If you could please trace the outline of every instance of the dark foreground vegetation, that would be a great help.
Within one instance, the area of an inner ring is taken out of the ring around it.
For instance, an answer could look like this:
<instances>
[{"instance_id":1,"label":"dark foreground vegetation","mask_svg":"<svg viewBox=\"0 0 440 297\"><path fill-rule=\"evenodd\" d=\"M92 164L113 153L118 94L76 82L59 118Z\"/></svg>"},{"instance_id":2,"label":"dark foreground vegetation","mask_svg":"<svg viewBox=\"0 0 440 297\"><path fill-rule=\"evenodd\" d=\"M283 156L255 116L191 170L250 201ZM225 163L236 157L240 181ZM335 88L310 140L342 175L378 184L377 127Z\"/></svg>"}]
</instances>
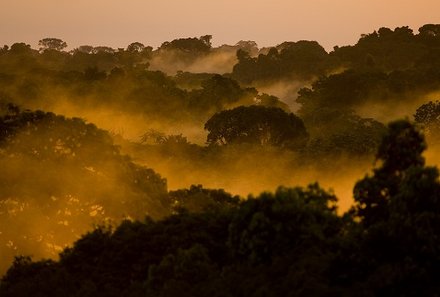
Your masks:
<instances>
[{"instance_id":1,"label":"dark foreground vegetation","mask_svg":"<svg viewBox=\"0 0 440 297\"><path fill-rule=\"evenodd\" d=\"M424 163L439 164L440 133L440 47L440 25L424 25L416 35L410 28L382 29L362 36L354 46L335 47L329 54L315 41L285 42L272 48L259 48L253 41L241 41L233 46L212 47L210 35L172 40L155 49L135 41L126 48L80 46L67 53L65 41L55 38L41 39L39 51L21 42L0 49L0 257L0 296L389 296L440 296L440 189L438 169ZM348 179L353 193L345 200L314 182L330 181L336 188ZM365 176L375 161L374 171Z\"/></svg>"},{"instance_id":2,"label":"dark foreground vegetation","mask_svg":"<svg viewBox=\"0 0 440 297\"><path fill-rule=\"evenodd\" d=\"M440 272L440 188L438 168L425 166L422 153L426 147L423 136L407 120L390 123L387 133L379 147L377 158L382 164L354 186L355 203L350 211L341 216L336 213L336 197L315 184L302 188L280 188L274 193L265 193L242 201L223 191L209 190L194 186L187 190L171 191L169 196L173 201L175 214L161 220L124 221L116 228L101 226L86 234L61 253L59 261L45 260L34 262L28 257L17 257L0 284L1 296L355 296L436 296L440 289L437 277Z\"/></svg>"}]
</instances>

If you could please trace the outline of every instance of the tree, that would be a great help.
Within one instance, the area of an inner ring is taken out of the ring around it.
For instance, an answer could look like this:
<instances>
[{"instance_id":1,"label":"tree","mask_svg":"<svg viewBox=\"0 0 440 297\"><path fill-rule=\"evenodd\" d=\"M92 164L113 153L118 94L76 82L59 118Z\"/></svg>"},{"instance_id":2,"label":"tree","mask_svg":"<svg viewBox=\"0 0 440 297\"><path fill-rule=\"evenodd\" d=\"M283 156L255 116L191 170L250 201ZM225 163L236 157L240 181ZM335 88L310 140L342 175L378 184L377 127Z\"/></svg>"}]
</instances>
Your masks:
<instances>
[{"instance_id":1,"label":"tree","mask_svg":"<svg viewBox=\"0 0 440 297\"><path fill-rule=\"evenodd\" d=\"M440 25L438 24L427 24L419 28L419 32L421 36L427 37L436 38L440 37Z\"/></svg>"},{"instance_id":2,"label":"tree","mask_svg":"<svg viewBox=\"0 0 440 297\"><path fill-rule=\"evenodd\" d=\"M53 255L68 243L90 227L95 222L110 219L119 220L127 216L134 218L144 218L147 214L153 217L158 217L171 213L166 186L166 181L152 170L134 163L126 156L121 155L110 134L78 118L71 119L41 111L21 111L15 106L7 104L0 107L0 162L2 169L0 177L0 252L2 259L0 266L0 275L7 264L17 252L26 254L30 253L37 257ZM49 222L36 228L29 227L41 221Z\"/></svg>"},{"instance_id":3,"label":"tree","mask_svg":"<svg viewBox=\"0 0 440 297\"><path fill-rule=\"evenodd\" d=\"M195 244L190 249L179 249L175 255L171 254L168 255L163 258L159 265L152 265L149 269L147 285L150 290L159 292L166 296L195 296L188 292L198 284L209 281L207 280L215 275L215 266L209 256L207 249L203 246L199 244Z\"/></svg>"},{"instance_id":4,"label":"tree","mask_svg":"<svg viewBox=\"0 0 440 297\"><path fill-rule=\"evenodd\" d=\"M206 35L199 38L184 38L176 39L170 42L165 42L160 46L159 50L177 50L187 54L194 55L204 54L208 53L211 49L211 41L212 35Z\"/></svg>"},{"instance_id":5,"label":"tree","mask_svg":"<svg viewBox=\"0 0 440 297\"><path fill-rule=\"evenodd\" d=\"M313 184L305 188L287 188L281 187L274 193L263 193L256 198L251 196L242 202L232 218L229 228L228 244L236 258L245 258L252 263L266 262L277 256L281 256L294 248L296 254L301 254L307 251L310 247L321 245L336 234L341 226L340 221L336 214L336 204L337 199L333 194L325 191L317 184Z\"/></svg>"},{"instance_id":6,"label":"tree","mask_svg":"<svg viewBox=\"0 0 440 297\"><path fill-rule=\"evenodd\" d=\"M422 153L426 147L423 136L415 126L407 121L398 121L390 124L388 134L384 138L377 155L378 160L381 161L381 166L374 170L373 176L368 176L356 184L354 194L356 202L354 212L359 219L361 228L353 228L355 237L351 238L354 244L359 245L356 254L348 256L352 259L356 259L353 267L361 277L363 284L361 288L371 291L372 296L435 296L439 289L436 277L440 272L440 214L440 186L438 169L434 167L425 167Z\"/></svg>"},{"instance_id":7,"label":"tree","mask_svg":"<svg viewBox=\"0 0 440 297\"><path fill-rule=\"evenodd\" d=\"M18 54L28 54L32 52L32 50L29 44L23 43L15 43L11 46L10 51L11 53Z\"/></svg>"},{"instance_id":8,"label":"tree","mask_svg":"<svg viewBox=\"0 0 440 297\"><path fill-rule=\"evenodd\" d=\"M4 47L0 47L0 55L5 54L8 52L9 48L9 46L7 45L2 46Z\"/></svg>"},{"instance_id":9,"label":"tree","mask_svg":"<svg viewBox=\"0 0 440 297\"><path fill-rule=\"evenodd\" d=\"M140 53L145 49L145 45L139 42L135 42L128 45L127 50L129 52L135 53L134 52Z\"/></svg>"},{"instance_id":10,"label":"tree","mask_svg":"<svg viewBox=\"0 0 440 297\"><path fill-rule=\"evenodd\" d=\"M98 47L94 47L92 53L95 54L113 54L117 51L116 50L110 47L106 46L96 46Z\"/></svg>"},{"instance_id":11,"label":"tree","mask_svg":"<svg viewBox=\"0 0 440 297\"><path fill-rule=\"evenodd\" d=\"M422 105L418 108L414 116L415 121L423 125L426 132L428 136L440 136L440 102L438 100L434 102L430 101L430 102Z\"/></svg>"},{"instance_id":12,"label":"tree","mask_svg":"<svg viewBox=\"0 0 440 297\"><path fill-rule=\"evenodd\" d=\"M254 41L246 41L242 40L238 42L237 42L235 46L235 47L244 51L250 54L250 55L254 55L258 53L258 46L256 42Z\"/></svg>"},{"instance_id":13,"label":"tree","mask_svg":"<svg viewBox=\"0 0 440 297\"><path fill-rule=\"evenodd\" d=\"M324 108L316 109L316 110L304 118L305 125L312 138L306 149L306 153L314 160L320 159L322 157L335 156L345 154L353 156L363 156L367 155L374 156L386 130L386 126L379 122L371 118L363 118L359 116L352 111L348 111L335 108Z\"/></svg>"},{"instance_id":14,"label":"tree","mask_svg":"<svg viewBox=\"0 0 440 297\"><path fill-rule=\"evenodd\" d=\"M39 41L40 51L42 52L48 50L52 50L61 51L65 48L67 47L67 43L60 39L56 38L45 38Z\"/></svg>"},{"instance_id":15,"label":"tree","mask_svg":"<svg viewBox=\"0 0 440 297\"><path fill-rule=\"evenodd\" d=\"M361 218L364 225L368 226L389 219L389 205L390 201L398 192L399 188L406 177L406 171L412 167L423 167L424 163L424 159L421 154L426 148L426 144L423 136L419 130L409 122L403 120L390 123L388 127L388 134L384 137L376 155L376 159L381 162L381 166L374 170L373 176L367 176L356 184L354 188L355 210L356 215Z\"/></svg>"},{"instance_id":16,"label":"tree","mask_svg":"<svg viewBox=\"0 0 440 297\"><path fill-rule=\"evenodd\" d=\"M211 47L212 43L211 45L212 35L203 35L205 36L201 36L199 39L209 47Z\"/></svg>"},{"instance_id":17,"label":"tree","mask_svg":"<svg viewBox=\"0 0 440 297\"><path fill-rule=\"evenodd\" d=\"M87 54L91 54L93 52L94 48L93 46L87 45L81 45L83 46L79 46L76 50L75 48L74 52L78 52Z\"/></svg>"},{"instance_id":18,"label":"tree","mask_svg":"<svg viewBox=\"0 0 440 297\"><path fill-rule=\"evenodd\" d=\"M322 75L328 67L328 55L324 48L314 41L301 41L297 42L285 42L275 47L270 48L267 53L260 52L259 56L251 59L250 54L246 48L240 48L237 52L238 63L233 67L233 77L245 83L250 83L255 80L263 81L264 80L271 80L283 78L290 78L295 75L301 79L309 79L314 76Z\"/></svg>"},{"instance_id":19,"label":"tree","mask_svg":"<svg viewBox=\"0 0 440 297\"><path fill-rule=\"evenodd\" d=\"M54 261L50 260L42 260L38 262L32 262L30 257L18 256L20 257L16 257L11 267L0 283L1 289L1 295L7 297L21 297L33 295L34 296L41 296L54 297L64 295L68 291L74 289L74 282L68 278L68 274L60 269ZM16 283L20 283L20 286L15 286Z\"/></svg>"},{"instance_id":20,"label":"tree","mask_svg":"<svg viewBox=\"0 0 440 297\"><path fill-rule=\"evenodd\" d=\"M233 196L222 189L217 190L213 189L205 189L200 185L191 185L190 189L181 189L174 191L170 191L169 194L174 209L178 211L185 209L192 212L213 211L219 211L232 208L237 207L239 200L239 196Z\"/></svg>"},{"instance_id":21,"label":"tree","mask_svg":"<svg viewBox=\"0 0 440 297\"><path fill-rule=\"evenodd\" d=\"M231 104L237 103L246 94L246 90L241 88L237 81L218 74L216 74L201 83L202 89L193 90L191 93L192 96L190 106L194 107L198 107L203 110L215 109L215 111L221 110Z\"/></svg>"},{"instance_id":22,"label":"tree","mask_svg":"<svg viewBox=\"0 0 440 297\"><path fill-rule=\"evenodd\" d=\"M308 134L301 119L292 113L288 113L279 108L273 108L253 105L251 106L242 106L229 110L221 111L210 118L205 124L205 130L208 130L207 143L211 145L241 144L242 143L256 144L264 146L268 145L296 149L303 147L307 142L308 138Z\"/></svg>"},{"instance_id":23,"label":"tree","mask_svg":"<svg viewBox=\"0 0 440 297\"><path fill-rule=\"evenodd\" d=\"M299 113L306 121L306 117L314 117L314 115L319 109L328 108L343 110L355 109L356 105L364 102L374 95L379 98L385 88L388 78L386 74L381 72L364 72L352 70L348 70L341 73L320 78L312 84L312 88L302 88L298 93L297 103L302 104Z\"/></svg>"}]
</instances>

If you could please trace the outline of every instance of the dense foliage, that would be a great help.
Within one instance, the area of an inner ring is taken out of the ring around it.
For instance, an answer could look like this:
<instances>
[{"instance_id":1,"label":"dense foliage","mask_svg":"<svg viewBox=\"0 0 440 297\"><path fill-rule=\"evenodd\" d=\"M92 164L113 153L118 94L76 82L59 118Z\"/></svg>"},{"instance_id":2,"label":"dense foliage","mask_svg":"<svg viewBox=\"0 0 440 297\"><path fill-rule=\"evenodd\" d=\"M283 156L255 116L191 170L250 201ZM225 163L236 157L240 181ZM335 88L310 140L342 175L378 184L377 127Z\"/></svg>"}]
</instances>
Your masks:
<instances>
[{"instance_id":1,"label":"dense foliage","mask_svg":"<svg viewBox=\"0 0 440 297\"><path fill-rule=\"evenodd\" d=\"M360 294L364 296L433 296L439 289L435 276L440 272L439 228L440 220L440 186L438 169L425 166L421 154L425 147L423 136L409 122L401 121L390 124L389 131L383 140L377 155L382 164L354 187L356 206L342 217L336 213L336 197L320 188L317 184L304 188L280 188L274 193L266 193L240 201L221 191L205 190L199 186L169 193L181 207L179 213L159 221L125 221L114 230L101 226L83 236L74 245L61 253L59 261L44 260L36 262L27 257L18 257L3 279L0 288L2 296L144 296L148 295L157 296L277 296L285 295L302 296L351 296Z\"/></svg>"},{"instance_id":2,"label":"dense foliage","mask_svg":"<svg viewBox=\"0 0 440 297\"><path fill-rule=\"evenodd\" d=\"M109 133L78 118L69 119L49 112L21 110L15 106L7 105L0 119L0 161L2 168L0 175L0 252L4 260L10 259L18 253L45 254L55 255L70 242L89 229L92 224L108 220L116 222L128 217L142 218L146 215L159 218L169 214L170 203L167 198L167 190L166 181L151 169L134 164L129 157L120 154Z\"/></svg>"},{"instance_id":3,"label":"dense foliage","mask_svg":"<svg viewBox=\"0 0 440 297\"><path fill-rule=\"evenodd\" d=\"M59 38L43 38L37 50L22 42L0 48L0 276L0 296L392 296L438 296L440 289L436 276L440 275L440 185L438 168L426 166L424 151L429 147L428 156L437 157L440 140L440 103L434 98L440 89L440 25L426 24L415 34L409 27L385 28L363 35L354 46L336 47L329 53L315 41L286 42L270 48L259 48L254 41L241 41L234 45L212 46L210 35L164 42L157 50L136 41L122 49L84 45L67 52L67 44ZM324 176L338 186L349 170L365 173L362 166L376 160L376 168L354 184L351 206L338 211L337 195L312 182ZM381 122L413 115L415 123L408 119L395 121L387 126ZM284 184L272 192L260 192Z\"/></svg>"},{"instance_id":4,"label":"dense foliage","mask_svg":"<svg viewBox=\"0 0 440 297\"><path fill-rule=\"evenodd\" d=\"M279 108L269 108L261 106L248 106L250 107L241 106L231 110L227 110L217 113L206 122L205 129L209 131L207 138L208 144L212 145L216 144L220 145L248 143L260 145L264 146L268 145L294 149L304 147L308 139L308 134L301 119L296 116L292 113L289 114Z\"/></svg>"}]
</instances>

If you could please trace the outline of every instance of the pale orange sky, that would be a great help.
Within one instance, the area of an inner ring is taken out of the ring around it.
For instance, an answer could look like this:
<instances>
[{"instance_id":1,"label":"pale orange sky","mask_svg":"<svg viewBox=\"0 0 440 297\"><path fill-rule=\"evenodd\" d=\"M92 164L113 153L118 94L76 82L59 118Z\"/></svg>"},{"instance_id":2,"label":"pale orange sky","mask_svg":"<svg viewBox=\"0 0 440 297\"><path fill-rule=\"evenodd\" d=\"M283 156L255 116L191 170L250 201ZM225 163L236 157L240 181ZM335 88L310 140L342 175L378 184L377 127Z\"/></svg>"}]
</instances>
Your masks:
<instances>
[{"instance_id":1,"label":"pale orange sky","mask_svg":"<svg viewBox=\"0 0 440 297\"><path fill-rule=\"evenodd\" d=\"M80 45L106 45L114 47L125 47L130 43L136 41L156 47L164 41L182 37L191 37L212 34L214 45L233 44L240 40L254 40L261 46L275 45L285 41L316 40L329 50L335 45L354 44L362 33L369 33L383 26L392 28L407 25L416 31L424 23L440 23L440 0L421 0L417 1L401 0L306 0L302 1L288 0L156 0L17 0L0 0L0 45L18 42L26 42L36 48L38 40L45 37L56 37L65 40L71 49Z\"/></svg>"}]
</instances>

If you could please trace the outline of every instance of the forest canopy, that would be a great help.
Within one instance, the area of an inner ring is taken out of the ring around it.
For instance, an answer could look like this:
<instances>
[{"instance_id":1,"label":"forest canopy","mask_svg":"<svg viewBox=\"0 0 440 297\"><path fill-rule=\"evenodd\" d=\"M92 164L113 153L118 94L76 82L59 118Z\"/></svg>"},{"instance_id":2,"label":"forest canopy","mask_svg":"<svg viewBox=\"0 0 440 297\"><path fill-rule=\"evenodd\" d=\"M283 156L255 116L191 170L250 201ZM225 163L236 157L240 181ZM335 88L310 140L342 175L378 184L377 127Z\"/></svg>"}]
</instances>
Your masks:
<instances>
[{"instance_id":1,"label":"forest canopy","mask_svg":"<svg viewBox=\"0 0 440 297\"><path fill-rule=\"evenodd\" d=\"M268 192L239 201L225 192L204 189L199 186L170 193L181 208L177 213L162 220L124 221L115 229L101 226L86 234L61 253L59 261L45 260L34 262L28 257L17 257L0 284L1 296L26 296L32 292L38 292L37 296L83 295L106 296L143 296L147 294L158 296L198 296L209 294L258 296L261 291L277 296L291 293L321 296L335 295L348 296L361 292L367 296L387 295L430 296L439 290L434 276L438 274L439 236L439 200L440 187L438 168L425 166L421 154L425 148L424 138L413 124L406 121L391 122L376 157L384 163L357 183L354 189L355 203L352 209L342 216L337 214L336 197L314 183L306 188L278 188L274 194Z\"/></svg>"},{"instance_id":2,"label":"forest canopy","mask_svg":"<svg viewBox=\"0 0 440 297\"><path fill-rule=\"evenodd\" d=\"M22 41L0 48L0 296L305 296L438 296L440 208L439 159L440 135L440 24L426 24L416 32L408 27L382 28L361 36L355 45L337 46L329 53L316 41L302 40L261 48L252 40L242 40L233 45L213 46L213 36L185 37L163 42L157 49L134 40L124 48L84 45L70 50L66 42L53 36L40 39L37 50Z\"/></svg>"}]
</instances>

